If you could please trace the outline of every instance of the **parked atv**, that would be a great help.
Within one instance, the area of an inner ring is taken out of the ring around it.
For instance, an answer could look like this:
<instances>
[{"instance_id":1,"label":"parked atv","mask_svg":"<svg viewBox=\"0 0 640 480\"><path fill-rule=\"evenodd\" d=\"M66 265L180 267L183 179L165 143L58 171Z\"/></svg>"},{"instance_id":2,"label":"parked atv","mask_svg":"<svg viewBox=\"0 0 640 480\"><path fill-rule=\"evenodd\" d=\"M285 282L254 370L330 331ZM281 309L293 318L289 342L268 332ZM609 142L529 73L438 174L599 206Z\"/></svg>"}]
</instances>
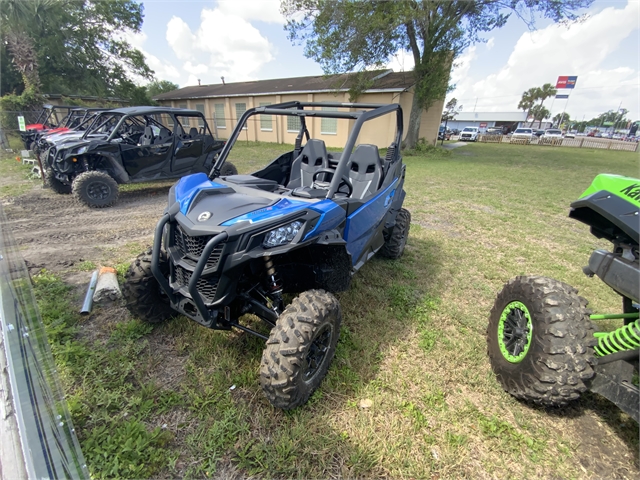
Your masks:
<instances>
[{"instance_id":1,"label":"parked atv","mask_svg":"<svg viewBox=\"0 0 640 480\"><path fill-rule=\"evenodd\" d=\"M25 125L25 131L20 133L23 144L27 150L33 150L35 146L35 141L36 137L39 133L59 127L67 120L71 111L78 108L77 106L51 105L46 103L34 123Z\"/></svg>"},{"instance_id":2,"label":"parked atv","mask_svg":"<svg viewBox=\"0 0 640 480\"><path fill-rule=\"evenodd\" d=\"M292 409L305 403L320 384L334 356L342 318L339 302L332 294L348 289L352 276L376 253L395 260L403 254L410 227L410 213L403 208L405 170L398 147L402 137L402 110L398 104L386 105L290 102L282 104L249 109L244 113L209 175L199 174L184 177L170 190L168 206L156 227L153 248L139 256L129 269L123 291L132 315L151 323L158 323L180 313L208 328L230 330L234 327L266 340L260 368L260 382L267 399L277 408ZM253 115L291 116L301 124L294 148L251 175L222 175L229 154L248 119ZM346 119L354 122L342 153L329 154L322 140L311 139L306 124L317 119ZM395 116L396 132L384 158L380 158L377 145L355 144L364 123L386 115ZM246 313L257 315L271 330L268 336L240 323ZM287 307L282 295L286 293L298 294Z\"/></svg>"},{"instance_id":3,"label":"parked atv","mask_svg":"<svg viewBox=\"0 0 640 480\"><path fill-rule=\"evenodd\" d=\"M117 201L119 184L144 182L177 178L199 172L208 172L225 142L214 138L202 113L192 110L163 107L129 107L99 113L89 128L77 141L64 142L55 148L50 148L45 163L50 169L47 173L47 181L57 193L73 193L78 201L90 207L100 208L112 206ZM226 164L226 174L237 173L232 164Z\"/></svg>"},{"instance_id":4,"label":"parked atv","mask_svg":"<svg viewBox=\"0 0 640 480\"><path fill-rule=\"evenodd\" d=\"M509 281L498 295L491 313L487 332L488 352L492 368L503 388L518 399L559 407L577 399L587 390L602 394L639 422L639 387L631 382L635 371L637 376L640 341L640 327L638 311L640 292L639 244L640 180L614 175L598 175L579 200L572 203L569 216L590 226L593 236L608 239L613 245L612 251L594 250L583 272L590 277L596 275L622 297L623 313L591 316L586 300L570 285L550 278L520 276ZM597 332L593 320L624 319L624 326L612 332Z\"/></svg>"}]
</instances>

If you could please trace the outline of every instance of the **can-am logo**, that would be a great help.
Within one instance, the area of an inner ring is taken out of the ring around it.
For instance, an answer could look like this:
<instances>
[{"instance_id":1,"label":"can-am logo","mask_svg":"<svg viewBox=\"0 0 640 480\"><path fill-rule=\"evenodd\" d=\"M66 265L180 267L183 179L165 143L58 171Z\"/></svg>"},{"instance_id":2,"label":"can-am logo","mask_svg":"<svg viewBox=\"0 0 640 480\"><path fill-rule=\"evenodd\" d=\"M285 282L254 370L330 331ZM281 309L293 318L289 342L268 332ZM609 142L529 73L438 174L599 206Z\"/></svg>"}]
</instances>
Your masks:
<instances>
[{"instance_id":1,"label":"can-am logo","mask_svg":"<svg viewBox=\"0 0 640 480\"><path fill-rule=\"evenodd\" d=\"M621 190L620 193L622 193L630 198L640 200L640 184L633 184Z\"/></svg>"},{"instance_id":2,"label":"can-am logo","mask_svg":"<svg viewBox=\"0 0 640 480\"><path fill-rule=\"evenodd\" d=\"M212 216L211 212L205 211L199 215L197 219L199 222L203 222L207 220Z\"/></svg>"}]
</instances>

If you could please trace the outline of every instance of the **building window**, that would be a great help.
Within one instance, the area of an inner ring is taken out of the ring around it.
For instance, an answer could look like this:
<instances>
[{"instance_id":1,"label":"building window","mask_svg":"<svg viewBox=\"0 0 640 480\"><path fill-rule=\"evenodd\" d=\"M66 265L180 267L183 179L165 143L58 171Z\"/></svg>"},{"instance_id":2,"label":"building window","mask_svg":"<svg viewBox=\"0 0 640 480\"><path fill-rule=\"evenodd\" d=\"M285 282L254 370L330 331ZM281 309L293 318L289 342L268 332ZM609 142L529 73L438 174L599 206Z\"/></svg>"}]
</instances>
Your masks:
<instances>
[{"instance_id":1,"label":"building window","mask_svg":"<svg viewBox=\"0 0 640 480\"><path fill-rule=\"evenodd\" d=\"M287 131L290 132L299 132L301 128L301 122L299 117L295 116L288 116L287 119ZM291 109L295 109L297 108L293 108Z\"/></svg>"},{"instance_id":2,"label":"building window","mask_svg":"<svg viewBox=\"0 0 640 480\"><path fill-rule=\"evenodd\" d=\"M239 122L240 119L246 110L246 103L237 103L235 104L236 116L236 122ZM243 129L247 129L246 123L243 127Z\"/></svg>"},{"instance_id":3,"label":"building window","mask_svg":"<svg viewBox=\"0 0 640 480\"><path fill-rule=\"evenodd\" d=\"M198 118L198 126L200 127L204 127L205 123L204 119L205 113L205 105L203 104L196 104L195 107L195 109L203 114L203 118Z\"/></svg>"},{"instance_id":4,"label":"building window","mask_svg":"<svg viewBox=\"0 0 640 480\"><path fill-rule=\"evenodd\" d=\"M221 128L225 129L226 128L226 124L224 104L219 103L214 105L215 115L215 124L217 128Z\"/></svg>"},{"instance_id":5,"label":"building window","mask_svg":"<svg viewBox=\"0 0 640 480\"><path fill-rule=\"evenodd\" d=\"M184 109L188 109L188 104L186 103L179 103L178 106L178 108Z\"/></svg>"},{"instance_id":6,"label":"building window","mask_svg":"<svg viewBox=\"0 0 640 480\"><path fill-rule=\"evenodd\" d=\"M260 127L262 131L272 131L272 116L270 115L260 115ZM270 105L270 103L268 102L262 102L258 105L261 107L265 107Z\"/></svg>"},{"instance_id":7,"label":"building window","mask_svg":"<svg viewBox=\"0 0 640 480\"><path fill-rule=\"evenodd\" d=\"M321 134L337 134L337 118L321 118ZM337 107L322 107L322 111L338 111Z\"/></svg>"}]
</instances>

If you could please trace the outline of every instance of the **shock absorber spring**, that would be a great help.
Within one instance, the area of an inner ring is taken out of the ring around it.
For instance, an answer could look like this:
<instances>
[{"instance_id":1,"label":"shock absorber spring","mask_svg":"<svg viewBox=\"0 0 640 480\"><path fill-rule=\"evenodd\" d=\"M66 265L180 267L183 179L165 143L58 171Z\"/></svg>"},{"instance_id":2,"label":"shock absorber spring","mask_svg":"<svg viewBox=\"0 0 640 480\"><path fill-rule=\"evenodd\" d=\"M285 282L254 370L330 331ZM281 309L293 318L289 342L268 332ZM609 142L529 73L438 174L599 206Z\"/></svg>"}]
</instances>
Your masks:
<instances>
[{"instance_id":1,"label":"shock absorber spring","mask_svg":"<svg viewBox=\"0 0 640 480\"><path fill-rule=\"evenodd\" d=\"M612 332L597 332L593 335L598 339L598 343L594 348L597 356L603 356L618 352L635 349L640 347L640 320L636 320Z\"/></svg>"},{"instance_id":2,"label":"shock absorber spring","mask_svg":"<svg viewBox=\"0 0 640 480\"><path fill-rule=\"evenodd\" d=\"M266 282L269 293L274 294L280 294L282 291L282 285L276 271L272 260L270 256L264 256L265 265L266 273L267 273Z\"/></svg>"}]
</instances>

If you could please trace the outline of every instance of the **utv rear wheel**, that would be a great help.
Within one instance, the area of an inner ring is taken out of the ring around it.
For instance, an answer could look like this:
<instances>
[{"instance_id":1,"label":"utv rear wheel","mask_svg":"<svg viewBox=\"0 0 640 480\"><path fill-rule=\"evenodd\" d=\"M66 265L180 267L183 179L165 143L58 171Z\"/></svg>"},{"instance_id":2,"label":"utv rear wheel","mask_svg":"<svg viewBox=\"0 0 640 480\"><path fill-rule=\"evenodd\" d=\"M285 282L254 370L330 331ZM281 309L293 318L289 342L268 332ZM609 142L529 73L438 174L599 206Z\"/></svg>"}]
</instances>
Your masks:
<instances>
[{"instance_id":1,"label":"utv rear wheel","mask_svg":"<svg viewBox=\"0 0 640 480\"><path fill-rule=\"evenodd\" d=\"M396 223L391 232L385 238L385 242L380 251L382 256L392 259L397 259L401 257L404 251L409 234L411 219L411 215L409 211L403 208L401 208L398 212L396 219Z\"/></svg>"},{"instance_id":2,"label":"utv rear wheel","mask_svg":"<svg viewBox=\"0 0 640 480\"><path fill-rule=\"evenodd\" d=\"M220 176L224 176L237 175L238 171L234 164L230 162L225 162L221 170L220 175Z\"/></svg>"},{"instance_id":3,"label":"utv rear wheel","mask_svg":"<svg viewBox=\"0 0 640 480\"><path fill-rule=\"evenodd\" d=\"M267 398L274 407L284 409L293 409L307 402L312 393L316 390L325 376L334 355L339 335L341 320L341 312L339 302L333 295L322 290L310 290L297 296L280 316L272 330L263 353L260 370L260 383Z\"/></svg>"},{"instance_id":4,"label":"utv rear wheel","mask_svg":"<svg viewBox=\"0 0 640 480\"><path fill-rule=\"evenodd\" d=\"M88 171L77 176L73 182L72 188L75 198L80 202L92 208L104 208L114 205L118 197L118 184L112 177L105 173L97 171Z\"/></svg>"},{"instance_id":5,"label":"utv rear wheel","mask_svg":"<svg viewBox=\"0 0 640 480\"><path fill-rule=\"evenodd\" d=\"M509 281L498 295L491 311L487 333L488 353L493 370L504 389L518 399L551 406L561 406L579 398L588 387L588 381L595 375L591 363L593 356L593 333L595 329L586 307L588 302L577 294L577 290L569 285L549 278L520 276Z\"/></svg>"},{"instance_id":6,"label":"utv rear wheel","mask_svg":"<svg viewBox=\"0 0 640 480\"><path fill-rule=\"evenodd\" d=\"M68 194L72 193L72 189L71 185L67 185L63 183L54 176L55 172L50 168L45 170L45 184L48 186L54 191L59 194Z\"/></svg>"},{"instance_id":7,"label":"utv rear wheel","mask_svg":"<svg viewBox=\"0 0 640 480\"><path fill-rule=\"evenodd\" d=\"M151 270L152 249L148 249L147 251L139 255L129 268L125 276L125 282L123 286L123 296L126 302L126 306L133 316L152 324L158 324L173 317L177 314L170 306L168 299L162 292L159 284ZM159 265L163 275L169 276L169 264L165 254L161 253Z\"/></svg>"}]
</instances>

